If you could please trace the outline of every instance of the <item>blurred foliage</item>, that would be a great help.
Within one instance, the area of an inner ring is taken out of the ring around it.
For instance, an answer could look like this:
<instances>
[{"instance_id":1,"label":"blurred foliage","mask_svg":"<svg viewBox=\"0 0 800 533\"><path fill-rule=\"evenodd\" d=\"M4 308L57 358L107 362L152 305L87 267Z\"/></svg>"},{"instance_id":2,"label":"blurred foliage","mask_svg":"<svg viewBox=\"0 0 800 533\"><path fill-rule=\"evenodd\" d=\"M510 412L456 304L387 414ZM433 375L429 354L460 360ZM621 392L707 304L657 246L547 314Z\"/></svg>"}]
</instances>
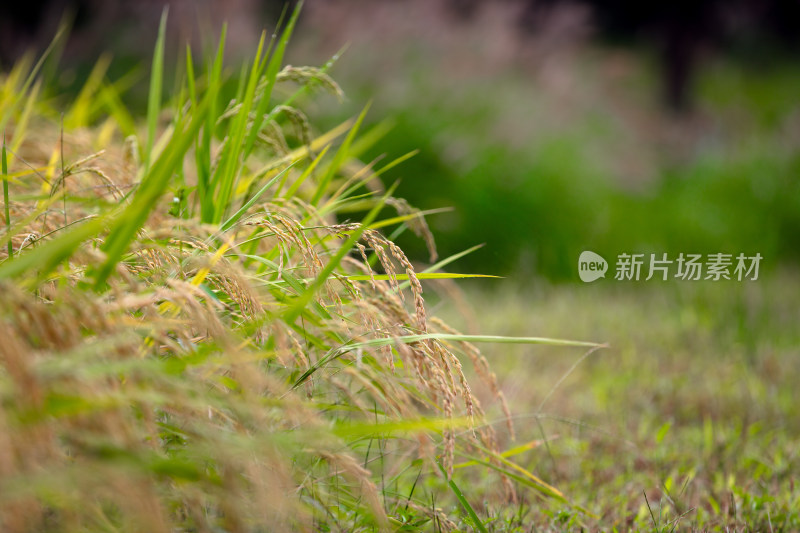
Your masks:
<instances>
[{"instance_id":1,"label":"blurred foliage","mask_svg":"<svg viewBox=\"0 0 800 533\"><path fill-rule=\"evenodd\" d=\"M539 94L536 81L508 74L494 79L440 84L434 72L410 64L406 91L383 90L386 100L377 104L394 117L393 127L372 157L420 149L420 153L385 175L386 184L401 178L399 193L421 210L453 205L454 211L429 218L443 254L451 254L481 242L487 247L465 259L471 269L494 273L539 274L555 280L576 280L575 264L581 251L589 248L610 258L621 252L762 253L768 265L796 260L800 249L800 158L798 154L800 70L787 63L758 67L719 61L704 69L697 87L698 109L694 116L670 117L642 96L656 83L646 75L647 56L640 55L640 86L624 89L639 96L622 105L597 97L596 106L559 122L564 110L551 110L552 96ZM347 56L339 78L354 102L365 93L379 94L389 80L371 79L347 65ZM424 243L409 240L402 243L417 259L424 259ZM638 122L629 119L638 113L646 116Z\"/></svg>"}]
</instances>

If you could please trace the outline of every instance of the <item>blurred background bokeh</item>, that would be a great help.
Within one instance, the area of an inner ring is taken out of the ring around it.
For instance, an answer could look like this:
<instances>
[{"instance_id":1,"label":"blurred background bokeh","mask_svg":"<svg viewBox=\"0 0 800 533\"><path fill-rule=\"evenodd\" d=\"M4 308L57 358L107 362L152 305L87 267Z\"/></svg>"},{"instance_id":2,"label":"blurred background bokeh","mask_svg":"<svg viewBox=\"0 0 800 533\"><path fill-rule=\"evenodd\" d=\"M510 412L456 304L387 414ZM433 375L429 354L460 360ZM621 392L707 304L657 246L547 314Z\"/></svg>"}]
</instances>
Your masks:
<instances>
[{"instance_id":1,"label":"blurred background bokeh","mask_svg":"<svg viewBox=\"0 0 800 533\"><path fill-rule=\"evenodd\" d=\"M366 158L393 157L418 149L418 155L384 175L385 183L402 180L398 194L420 209L454 208L428 217L443 257L484 242L487 246L461 260L462 270L513 276L521 282L535 278L576 281L577 256L590 248L611 260L620 252L762 253L765 269L796 263L800 248L800 4L790 0L686 1L647 3L629 0L308 0L290 51L292 64L324 64L346 46L331 72L347 94L344 102L316 98L312 112L320 129L357 114L368 100L373 104L367 120L392 126ZM115 56L106 77L132 81L127 95L133 106L144 102L148 63L164 1L51 0L3 3L0 9L0 59L6 67L28 49L45 47L65 14L73 25L61 59L60 82L66 92L85 76L103 53ZM187 39L199 47L212 43L223 20L229 24L229 54L249 53L263 28L274 29L285 2L278 0L170 1L170 32L175 46ZM423 241L403 235L399 242L416 260L427 260Z\"/></svg>"}]
</instances>

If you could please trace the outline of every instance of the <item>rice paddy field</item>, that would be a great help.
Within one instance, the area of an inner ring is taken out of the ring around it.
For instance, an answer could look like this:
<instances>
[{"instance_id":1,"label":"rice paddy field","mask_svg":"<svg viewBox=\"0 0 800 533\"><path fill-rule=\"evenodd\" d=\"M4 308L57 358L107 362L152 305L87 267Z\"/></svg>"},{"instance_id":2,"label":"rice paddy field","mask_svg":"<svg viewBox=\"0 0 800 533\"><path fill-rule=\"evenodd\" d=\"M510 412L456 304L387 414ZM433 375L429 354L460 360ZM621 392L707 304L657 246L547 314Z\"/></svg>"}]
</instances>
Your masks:
<instances>
[{"instance_id":1,"label":"rice paddy field","mask_svg":"<svg viewBox=\"0 0 800 533\"><path fill-rule=\"evenodd\" d=\"M243 63L229 57L226 29L202 50L169 50L166 11L138 90L133 77L114 75L113 60L104 55L67 91L57 62L65 34L59 33L44 54L26 56L0 74L4 227L0 235L0 532L542 531L794 531L800 529L798 383L800 274L796 266L797 167L790 93L794 74L770 78L778 89L749 101L745 115L707 112L711 126L743 121L759 134L709 135L709 123L679 126L693 135L668 150L669 166L655 148L623 162L612 157L619 139L601 118L560 114L553 90L527 102L520 80L496 70L497 98L474 98L488 86L431 73L437 66L418 62L415 83L369 85L370 56L329 54L314 66L299 66L298 56L315 57L328 41L315 27L325 8L310 8L307 20L297 28L301 11L287 12L275 34L264 32ZM578 281L578 253L590 248L610 259L620 251L757 252L765 256L757 279L615 281L613 268L596 283ZM509 118L523 112L567 124L556 136L519 126ZM636 147L661 146L652 137L629 136ZM619 132L639 110L652 119L651 110L630 105ZM692 142L712 146L695 157ZM710 80L701 95L718 94Z\"/></svg>"}]
</instances>

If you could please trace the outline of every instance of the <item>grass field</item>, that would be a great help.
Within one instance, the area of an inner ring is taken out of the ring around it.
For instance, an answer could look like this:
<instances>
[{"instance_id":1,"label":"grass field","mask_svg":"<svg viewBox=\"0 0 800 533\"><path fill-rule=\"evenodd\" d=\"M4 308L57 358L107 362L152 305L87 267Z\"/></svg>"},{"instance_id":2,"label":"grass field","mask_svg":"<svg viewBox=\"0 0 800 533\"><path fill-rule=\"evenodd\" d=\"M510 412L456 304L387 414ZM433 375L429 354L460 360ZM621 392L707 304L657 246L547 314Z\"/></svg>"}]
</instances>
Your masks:
<instances>
[{"instance_id":1,"label":"grass field","mask_svg":"<svg viewBox=\"0 0 800 533\"><path fill-rule=\"evenodd\" d=\"M152 57L146 111L138 115L123 104L128 80L108 80L106 59L100 59L76 96L58 94L44 59L26 58L0 77L0 116L4 223L0 252L0 527L3 532L129 532L402 531L725 530L792 531L800 528L796 490L799 424L794 413L799 310L788 297L799 289L798 271L771 265L756 282L547 284L538 280L457 274L472 248L439 258L423 214L395 195L396 185L381 182L411 155L396 152L372 161L365 154L382 151L384 129L364 127L367 110L321 131L305 111L323 94L342 95L326 64L318 68L282 64L297 11L271 39L265 34L252 59L243 66L225 64L224 41L201 58L187 51L176 69L165 69L164 21ZM427 262L412 263L394 240L412 235L426 247Z\"/></svg>"},{"instance_id":2,"label":"grass field","mask_svg":"<svg viewBox=\"0 0 800 533\"><path fill-rule=\"evenodd\" d=\"M520 293L515 282L493 290L494 282L480 282L480 287L466 291L483 331L501 335L538 332L609 343L609 347L585 355L587 350L519 347L488 347L485 354L497 372L515 418L517 441L548 440L519 458L520 464L552 482L594 516L549 503L526 506L520 524L550 525L554 530L575 528L658 531L712 530L792 531L800 527L800 506L795 481L800 463L800 425L796 416L798 371L798 309L789 296L798 290L797 272L786 272L748 283L662 283L600 281L593 285L547 287ZM466 327L476 318L461 317L451 309L445 315ZM506 510L489 506L487 513L513 523Z\"/></svg>"}]
</instances>

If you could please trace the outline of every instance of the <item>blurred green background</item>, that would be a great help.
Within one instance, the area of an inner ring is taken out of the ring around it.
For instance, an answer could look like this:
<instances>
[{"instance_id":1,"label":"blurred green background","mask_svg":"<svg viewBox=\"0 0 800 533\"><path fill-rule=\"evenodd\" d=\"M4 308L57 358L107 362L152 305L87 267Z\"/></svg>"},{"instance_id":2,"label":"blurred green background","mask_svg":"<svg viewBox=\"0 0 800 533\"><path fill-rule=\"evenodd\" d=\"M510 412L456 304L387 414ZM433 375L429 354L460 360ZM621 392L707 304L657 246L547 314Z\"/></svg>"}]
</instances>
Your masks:
<instances>
[{"instance_id":1,"label":"blurred green background","mask_svg":"<svg viewBox=\"0 0 800 533\"><path fill-rule=\"evenodd\" d=\"M800 241L800 65L793 56L769 47L760 55L745 47L723 52L700 51L690 88L691 107L677 111L664 104L659 49L645 40L638 46L617 46L593 33L591 19L585 13L552 15L561 29L519 33L513 9L506 3L484 4L466 21L415 2L382 7L349 19L329 9L309 9L297 56L323 61L345 43L350 45L332 71L349 96L344 106L324 108L331 123L357 112L366 100L374 103L369 117L390 118L391 130L366 160L420 149L419 154L385 175L385 183L402 180L397 193L422 210L452 205L453 211L428 217L443 256L450 255L482 242L487 245L459 263L471 271L514 276L524 285L530 275L577 282L577 258L582 250L594 250L611 261L620 253L731 253L762 254L766 271L780 264L797 264ZM400 241L419 260L425 260L424 244L411 236ZM403 20L403 9L416 15Z\"/></svg>"}]
</instances>

